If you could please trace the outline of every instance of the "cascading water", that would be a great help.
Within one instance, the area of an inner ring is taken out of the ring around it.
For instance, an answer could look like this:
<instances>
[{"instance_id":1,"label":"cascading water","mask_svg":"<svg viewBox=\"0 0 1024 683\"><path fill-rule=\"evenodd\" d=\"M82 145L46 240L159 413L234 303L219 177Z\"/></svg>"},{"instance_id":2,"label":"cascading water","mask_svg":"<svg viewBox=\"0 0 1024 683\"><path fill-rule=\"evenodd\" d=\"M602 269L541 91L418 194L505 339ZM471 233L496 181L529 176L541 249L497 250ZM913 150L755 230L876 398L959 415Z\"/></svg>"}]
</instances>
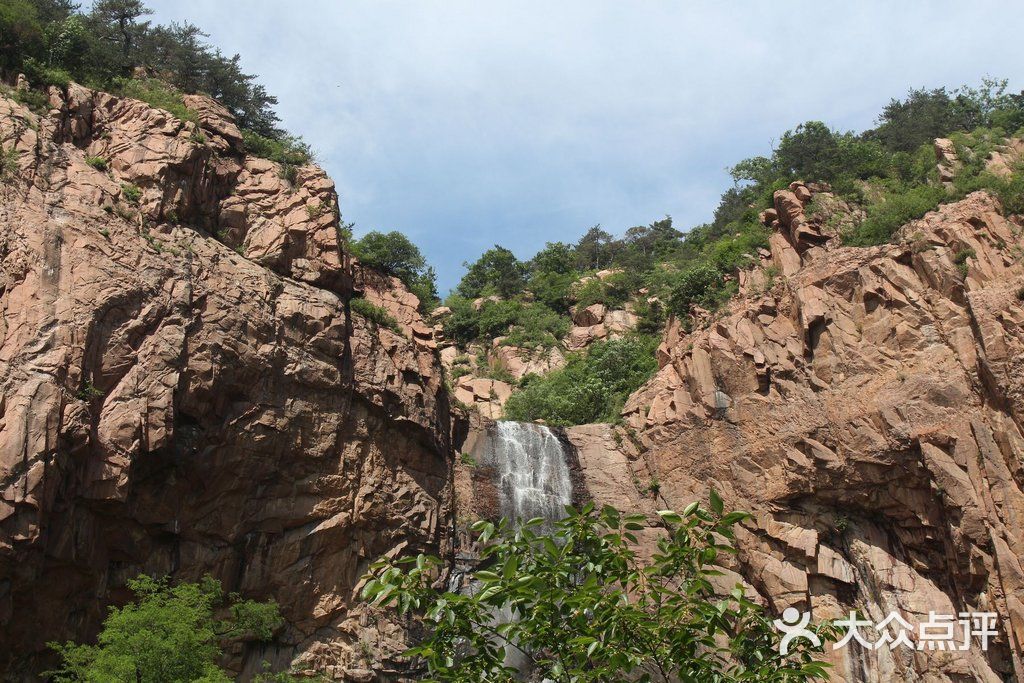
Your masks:
<instances>
[{"instance_id":1,"label":"cascading water","mask_svg":"<svg viewBox=\"0 0 1024 683\"><path fill-rule=\"evenodd\" d=\"M543 518L547 527L565 516L564 507L572 502L573 490L564 444L549 427L532 423L501 421L492 425L472 451L481 472L485 472L497 496L497 513L516 524L538 517ZM519 671L519 680L528 680L531 669L530 658L515 646L506 648L505 664ZM507 606L493 611L493 625L507 623L517 618ZM475 586L471 583L463 590L475 591ZM454 579L461 584L461 576Z\"/></svg>"},{"instance_id":2,"label":"cascading water","mask_svg":"<svg viewBox=\"0 0 1024 683\"><path fill-rule=\"evenodd\" d=\"M572 501L572 485L563 444L555 433L548 427L532 423L502 421L495 424L492 431L480 445L477 454L479 464L492 468L494 481L499 497L500 514L513 521L524 522L537 516L550 523L564 517L564 507Z\"/></svg>"}]
</instances>

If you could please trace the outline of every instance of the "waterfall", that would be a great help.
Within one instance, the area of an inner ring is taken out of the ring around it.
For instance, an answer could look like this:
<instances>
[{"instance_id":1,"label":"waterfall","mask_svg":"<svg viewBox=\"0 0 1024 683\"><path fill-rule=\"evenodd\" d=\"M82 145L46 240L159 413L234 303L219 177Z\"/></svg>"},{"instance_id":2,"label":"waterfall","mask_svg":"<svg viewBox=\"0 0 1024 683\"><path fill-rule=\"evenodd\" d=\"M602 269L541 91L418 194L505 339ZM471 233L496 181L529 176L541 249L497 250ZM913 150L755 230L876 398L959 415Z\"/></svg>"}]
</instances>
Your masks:
<instances>
[{"instance_id":1,"label":"waterfall","mask_svg":"<svg viewBox=\"0 0 1024 683\"><path fill-rule=\"evenodd\" d=\"M564 507L572 501L572 484L562 442L549 427L532 423L501 421L494 425L493 430L479 447L478 463L493 469L493 478L499 497L500 514L514 521L524 522L532 518L541 517L551 523L564 517Z\"/></svg>"}]
</instances>

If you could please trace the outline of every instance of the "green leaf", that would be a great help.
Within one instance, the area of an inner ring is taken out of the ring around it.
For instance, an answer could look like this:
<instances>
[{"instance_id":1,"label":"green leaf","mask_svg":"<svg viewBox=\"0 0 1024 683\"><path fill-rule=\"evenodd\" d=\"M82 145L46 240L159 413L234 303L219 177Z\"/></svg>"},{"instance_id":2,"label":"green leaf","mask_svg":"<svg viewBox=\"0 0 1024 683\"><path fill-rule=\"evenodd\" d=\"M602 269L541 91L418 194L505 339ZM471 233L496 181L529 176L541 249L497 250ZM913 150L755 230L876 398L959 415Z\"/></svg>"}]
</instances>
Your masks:
<instances>
[{"instance_id":1,"label":"green leaf","mask_svg":"<svg viewBox=\"0 0 1024 683\"><path fill-rule=\"evenodd\" d=\"M711 489L710 494L710 506L713 512L717 515L721 515L724 509L724 504L722 499L715 489Z\"/></svg>"}]
</instances>

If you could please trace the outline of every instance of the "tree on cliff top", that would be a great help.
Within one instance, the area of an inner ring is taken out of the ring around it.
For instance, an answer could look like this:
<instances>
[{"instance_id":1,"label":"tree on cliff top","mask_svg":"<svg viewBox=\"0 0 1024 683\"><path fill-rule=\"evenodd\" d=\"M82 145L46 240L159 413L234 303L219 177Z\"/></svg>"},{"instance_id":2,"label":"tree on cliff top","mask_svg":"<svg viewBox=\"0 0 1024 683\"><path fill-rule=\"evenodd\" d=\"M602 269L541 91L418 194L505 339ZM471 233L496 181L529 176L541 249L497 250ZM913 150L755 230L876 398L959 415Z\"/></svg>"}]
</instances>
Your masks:
<instances>
[{"instance_id":1,"label":"tree on cliff top","mask_svg":"<svg viewBox=\"0 0 1024 683\"><path fill-rule=\"evenodd\" d=\"M540 518L514 528L505 522L474 524L483 548L480 568L470 577L476 587L472 594L443 592L433 588L442 561L424 556L376 564L362 594L379 605L395 605L400 612L421 614L430 630L424 640L405 654L426 663L432 681L517 681L517 672L505 664L509 654L523 662L535 680L586 682L632 680L644 682L697 681L704 683L743 681L794 683L825 677L827 664L814 660L837 631L831 624L814 627L823 643L819 647L799 638L792 641L787 656L779 653L780 634L762 608L750 601L739 584L726 596L717 596L710 579L720 573L714 567L720 553L732 552L733 525L748 516L742 512L724 513L721 498L712 491L709 510L693 503L681 513L659 512L665 531L650 562L641 563L635 532L646 530L644 515L623 515L609 506L597 513L591 503L579 511L571 508L550 534L540 532ZM495 613L512 614L506 623L495 623Z\"/></svg>"},{"instance_id":2,"label":"tree on cliff top","mask_svg":"<svg viewBox=\"0 0 1024 683\"><path fill-rule=\"evenodd\" d=\"M438 298L436 288L436 276L433 268L429 267L419 248L400 232L394 231L386 233L371 231L351 244L352 250L362 263L401 280L420 300L421 304L420 308L425 312L437 304Z\"/></svg>"},{"instance_id":3,"label":"tree on cliff top","mask_svg":"<svg viewBox=\"0 0 1024 683\"><path fill-rule=\"evenodd\" d=\"M232 679L216 664L222 653L221 643L232 640L268 640L282 623L276 603L241 600L236 594L224 595L219 582L207 576L198 583L182 583L172 587L168 580L142 575L127 583L137 600L120 608L112 607L104 623L96 645L49 643L63 658L61 669L50 673L55 681L106 681L156 683L179 681L226 682Z\"/></svg>"}]
</instances>

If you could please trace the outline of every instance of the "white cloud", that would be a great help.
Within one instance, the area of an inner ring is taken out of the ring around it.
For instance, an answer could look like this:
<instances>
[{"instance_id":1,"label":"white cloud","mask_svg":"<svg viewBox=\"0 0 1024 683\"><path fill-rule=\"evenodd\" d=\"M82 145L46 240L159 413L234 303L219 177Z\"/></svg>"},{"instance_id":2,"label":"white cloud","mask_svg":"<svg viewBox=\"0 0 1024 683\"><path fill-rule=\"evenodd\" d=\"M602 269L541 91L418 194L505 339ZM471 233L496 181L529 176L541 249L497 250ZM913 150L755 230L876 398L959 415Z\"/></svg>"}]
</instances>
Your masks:
<instances>
[{"instance_id":1,"label":"white cloud","mask_svg":"<svg viewBox=\"0 0 1024 683\"><path fill-rule=\"evenodd\" d=\"M741 158L768 151L770 140L803 120L820 119L840 128L868 127L885 101L912 86L975 83L986 73L1015 78L1009 67L1019 64L1020 7L996 2L818 3L550 2L274 2L150 0L158 21L189 19L205 29L226 53L241 52L244 65L278 95L285 124L311 141L338 185L345 217L361 228L401 229L418 242L438 268L445 288L458 280L461 263L497 241L528 257L546 240L574 240L588 226L599 222L615 232L671 213L683 228L708 220L728 179L723 169Z\"/></svg>"}]
</instances>

